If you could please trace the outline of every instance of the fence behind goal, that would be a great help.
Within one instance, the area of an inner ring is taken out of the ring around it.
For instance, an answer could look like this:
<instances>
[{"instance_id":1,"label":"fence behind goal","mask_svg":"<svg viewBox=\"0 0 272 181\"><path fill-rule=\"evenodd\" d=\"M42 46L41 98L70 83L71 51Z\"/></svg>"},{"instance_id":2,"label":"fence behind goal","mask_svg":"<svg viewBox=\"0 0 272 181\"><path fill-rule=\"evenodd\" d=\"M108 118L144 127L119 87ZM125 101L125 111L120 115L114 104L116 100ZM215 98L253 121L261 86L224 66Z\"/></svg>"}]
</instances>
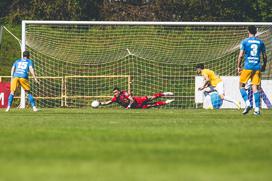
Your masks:
<instances>
[{"instance_id":1,"label":"fence behind goal","mask_svg":"<svg viewBox=\"0 0 272 181\"><path fill-rule=\"evenodd\" d=\"M43 97L38 100L38 106L47 107L57 107L64 106L75 107L88 106L93 99L106 100L112 96L112 89L116 86L128 90L135 96L151 95L157 92L170 91L175 93L175 102L167 107L180 108L192 108L196 106L194 101L195 79L196 72L194 68L197 63L204 63L206 67L213 70L221 76L236 76L236 62L240 41L247 37L247 25L252 24L258 25L258 32L257 36L265 42L269 59L266 71L263 76L266 80L271 78L271 71L272 27L271 23L202 23L144 22L78 22L56 21L23 21L23 34L22 41L23 49L29 50L38 76L43 77L39 85L33 83L33 92L36 97ZM54 99L51 97L60 97Z\"/></svg>"}]
</instances>

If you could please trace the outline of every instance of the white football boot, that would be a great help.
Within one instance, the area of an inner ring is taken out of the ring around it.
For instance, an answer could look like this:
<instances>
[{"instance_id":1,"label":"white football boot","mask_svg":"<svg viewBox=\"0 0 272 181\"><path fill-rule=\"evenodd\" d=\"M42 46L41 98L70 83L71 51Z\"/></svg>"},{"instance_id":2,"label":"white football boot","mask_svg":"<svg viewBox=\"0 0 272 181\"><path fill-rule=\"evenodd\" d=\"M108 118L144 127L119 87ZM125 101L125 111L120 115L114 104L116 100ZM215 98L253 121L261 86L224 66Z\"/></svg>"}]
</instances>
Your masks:
<instances>
[{"instance_id":1,"label":"white football boot","mask_svg":"<svg viewBox=\"0 0 272 181\"><path fill-rule=\"evenodd\" d=\"M8 106L5 111L5 112L9 112L10 110L10 106Z\"/></svg>"},{"instance_id":2,"label":"white football boot","mask_svg":"<svg viewBox=\"0 0 272 181\"><path fill-rule=\"evenodd\" d=\"M34 112L38 112L38 110L36 106L33 106L33 110Z\"/></svg>"},{"instance_id":3,"label":"white football boot","mask_svg":"<svg viewBox=\"0 0 272 181\"><path fill-rule=\"evenodd\" d=\"M165 101L166 104L170 104L172 102L176 100L173 99L169 99Z\"/></svg>"},{"instance_id":4,"label":"white football boot","mask_svg":"<svg viewBox=\"0 0 272 181\"><path fill-rule=\"evenodd\" d=\"M244 115L248 113L252 108L251 106L246 106L243 112L241 113Z\"/></svg>"}]
</instances>

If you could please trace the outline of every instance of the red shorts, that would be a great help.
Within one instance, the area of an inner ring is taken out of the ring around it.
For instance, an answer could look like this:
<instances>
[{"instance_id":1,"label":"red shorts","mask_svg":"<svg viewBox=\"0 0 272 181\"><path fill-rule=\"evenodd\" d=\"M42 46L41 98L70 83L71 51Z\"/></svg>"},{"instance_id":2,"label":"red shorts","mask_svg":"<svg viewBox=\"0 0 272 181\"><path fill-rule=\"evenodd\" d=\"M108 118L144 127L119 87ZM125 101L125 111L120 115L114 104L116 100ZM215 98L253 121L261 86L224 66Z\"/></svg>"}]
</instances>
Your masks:
<instances>
[{"instance_id":1,"label":"red shorts","mask_svg":"<svg viewBox=\"0 0 272 181\"><path fill-rule=\"evenodd\" d=\"M142 96L144 97L133 97L133 98L135 102L132 107L135 108L141 108L148 103L149 100L147 96Z\"/></svg>"}]
</instances>

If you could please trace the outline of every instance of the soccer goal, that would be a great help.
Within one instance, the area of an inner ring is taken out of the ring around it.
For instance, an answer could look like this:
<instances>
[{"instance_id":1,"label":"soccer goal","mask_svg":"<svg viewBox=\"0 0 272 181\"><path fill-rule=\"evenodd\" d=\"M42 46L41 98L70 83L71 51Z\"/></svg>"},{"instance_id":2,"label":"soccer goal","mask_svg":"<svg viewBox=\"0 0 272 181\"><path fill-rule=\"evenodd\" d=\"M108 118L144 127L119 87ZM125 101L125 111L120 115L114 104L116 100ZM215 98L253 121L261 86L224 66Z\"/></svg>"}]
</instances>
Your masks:
<instances>
[{"instance_id":1,"label":"soccer goal","mask_svg":"<svg viewBox=\"0 0 272 181\"><path fill-rule=\"evenodd\" d=\"M151 95L157 92L169 91L174 92L176 101L168 107L175 108L192 108L196 107L195 98L195 72L194 68L197 63L202 63L222 76L236 76L236 62L240 41L247 37L247 25L254 25L258 26L258 36L265 42L268 56L268 63L267 70L264 74L264 78L271 78L272 23L252 23L192 22L134 22L64 21L22 21L22 52L26 49L31 52L31 57L34 61L37 77L49 77L40 79L40 84L33 84L33 94L37 98L38 106L45 107L58 107L62 106L73 107L89 106L94 99L105 100L112 96L112 89L116 86L129 91L136 96ZM25 106L24 95L20 105Z\"/></svg>"}]
</instances>

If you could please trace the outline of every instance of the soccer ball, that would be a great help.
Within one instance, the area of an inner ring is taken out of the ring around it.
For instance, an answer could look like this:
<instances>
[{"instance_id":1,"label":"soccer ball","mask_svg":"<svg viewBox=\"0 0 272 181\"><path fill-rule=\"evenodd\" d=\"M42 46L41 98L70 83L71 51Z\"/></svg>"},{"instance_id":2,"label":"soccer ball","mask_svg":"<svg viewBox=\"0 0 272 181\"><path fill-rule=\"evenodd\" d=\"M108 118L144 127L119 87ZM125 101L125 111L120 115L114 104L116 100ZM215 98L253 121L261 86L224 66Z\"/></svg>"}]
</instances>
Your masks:
<instances>
[{"instance_id":1,"label":"soccer ball","mask_svg":"<svg viewBox=\"0 0 272 181\"><path fill-rule=\"evenodd\" d=\"M99 107L100 103L98 100L94 100L91 104L92 107L95 108Z\"/></svg>"}]
</instances>

